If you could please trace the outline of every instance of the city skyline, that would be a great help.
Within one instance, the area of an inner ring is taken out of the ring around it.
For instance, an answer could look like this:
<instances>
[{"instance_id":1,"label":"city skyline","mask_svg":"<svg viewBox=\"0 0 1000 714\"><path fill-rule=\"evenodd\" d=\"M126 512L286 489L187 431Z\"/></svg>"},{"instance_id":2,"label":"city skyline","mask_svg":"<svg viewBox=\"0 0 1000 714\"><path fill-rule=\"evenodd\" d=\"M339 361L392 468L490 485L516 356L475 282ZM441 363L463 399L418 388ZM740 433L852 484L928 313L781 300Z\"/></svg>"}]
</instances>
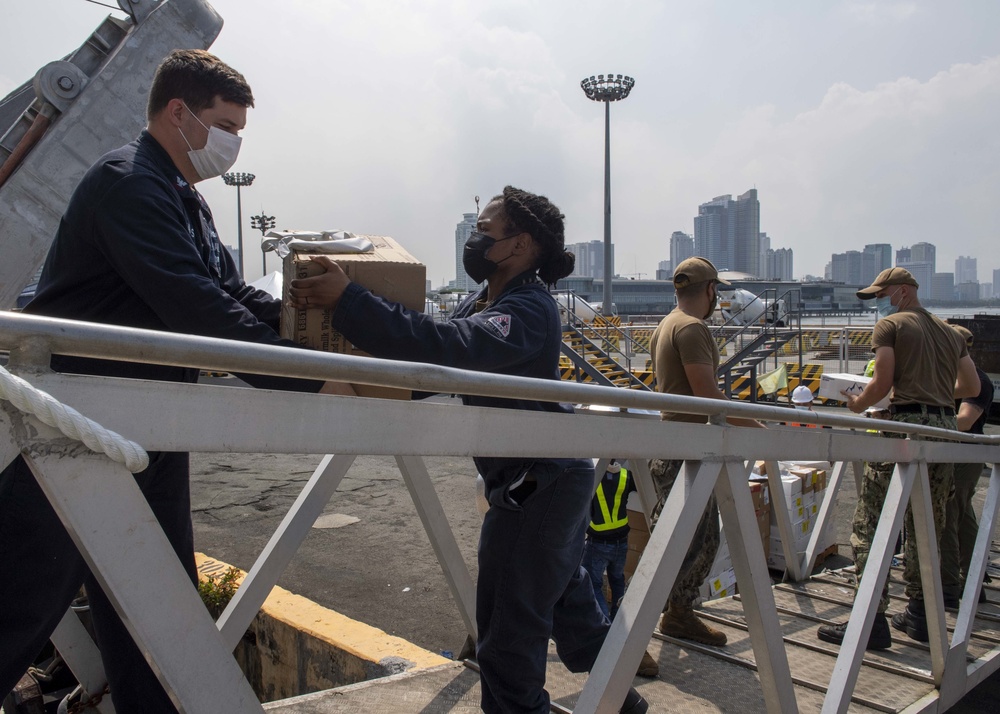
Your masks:
<instances>
[{"instance_id":1,"label":"city skyline","mask_svg":"<svg viewBox=\"0 0 1000 714\"><path fill-rule=\"evenodd\" d=\"M425 264L435 283L454 277L453 225L474 206L474 196L491 197L508 184L546 195L566 214L567 243L585 243L603 236L603 116L580 91L579 79L604 67L632 75L641 89L615 110L612 141L613 229L619 272L654 272L672 230L693 233L692 209L707 199L736 188L755 187L766 199L763 231L796 254L796 275L821 275L831 253L872 243L904 245L927 241L938 245L938 262L949 270L959 256L976 257L982 280L1000 233L1000 207L994 196L1000 177L1000 145L994 127L1000 102L1000 4L969 0L946 3L849 0L788 5L638 0L628 6L629 21L609 30L571 2L406 3L388 8L378 3L283 3L279 10L264 0L211 0L226 24L211 50L247 76L255 96L235 171L253 172L257 178L242 194L247 214L266 209L282 228L391 235ZM45 32L12 33L0 47L0 97L79 46L111 10L77 0L50 3L14 3L4 16L10 27L45 27ZM220 179L199 183L227 243L236 242L235 195ZM334 56L354 56L364 77L346 97L328 81ZM258 277L261 262L249 260L247 278Z\"/></svg>"},{"instance_id":2,"label":"city skyline","mask_svg":"<svg viewBox=\"0 0 1000 714\"><path fill-rule=\"evenodd\" d=\"M954 260L954 271L941 270L937 258L937 245L927 242L921 242L908 246L902 246L893 252L891 244L867 244L862 251L848 250L843 253L833 253L824 273L824 279L837 283L856 285L868 285L873 283L877 275L889 267L903 267L911 273L918 284L918 296L921 300L950 301L956 300L967 301L997 297L1000 290L997 280L1000 275L1000 269L993 269L993 282L979 280L978 259L971 256L960 256ZM890 263L885 262L893 253L896 259Z\"/></svg>"}]
</instances>

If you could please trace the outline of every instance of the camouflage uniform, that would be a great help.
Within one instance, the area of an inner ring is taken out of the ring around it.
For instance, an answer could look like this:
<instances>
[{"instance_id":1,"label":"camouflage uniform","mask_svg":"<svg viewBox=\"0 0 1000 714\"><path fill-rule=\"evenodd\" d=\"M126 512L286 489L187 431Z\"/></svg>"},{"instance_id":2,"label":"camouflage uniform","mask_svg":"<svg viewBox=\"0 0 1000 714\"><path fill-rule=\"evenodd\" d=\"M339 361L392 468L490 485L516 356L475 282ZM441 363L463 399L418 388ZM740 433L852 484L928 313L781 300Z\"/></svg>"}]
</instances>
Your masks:
<instances>
[{"instance_id":1,"label":"camouflage uniform","mask_svg":"<svg viewBox=\"0 0 1000 714\"><path fill-rule=\"evenodd\" d=\"M861 492L854 515L851 542L853 548L859 582L866 564L871 544L878 526L895 463L866 463L861 488ZM929 463L928 468L935 529L939 542L945 523L947 502L952 488L953 470L954 464ZM905 559L904 578L907 583L905 590L907 596L914 599L923 599L912 512L907 506L905 518ZM920 413L902 413L892 416L893 421L950 429L955 430L957 425L955 416ZM885 613L889 602L887 582L882 591L878 612ZM882 436L890 438L905 438L904 434L884 432Z\"/></svg>"},{"instance_id":2,"label":"camouflage uniform","mask_svg":"<svg viewBox=\"0 0 1000 714\"><path fill-rule=\"evenodd\" d=\"M708 576L720 546L719 512L716 498L713 492L696 530L691 544L685 556L672 589L667 605L673 604L685 608L690 608L699 594L699 588ZM657 501L651 515L651 522L655 525L684 461L675 460L651 459L649 465L657 496Z\"/></svg>"}]
</instances>

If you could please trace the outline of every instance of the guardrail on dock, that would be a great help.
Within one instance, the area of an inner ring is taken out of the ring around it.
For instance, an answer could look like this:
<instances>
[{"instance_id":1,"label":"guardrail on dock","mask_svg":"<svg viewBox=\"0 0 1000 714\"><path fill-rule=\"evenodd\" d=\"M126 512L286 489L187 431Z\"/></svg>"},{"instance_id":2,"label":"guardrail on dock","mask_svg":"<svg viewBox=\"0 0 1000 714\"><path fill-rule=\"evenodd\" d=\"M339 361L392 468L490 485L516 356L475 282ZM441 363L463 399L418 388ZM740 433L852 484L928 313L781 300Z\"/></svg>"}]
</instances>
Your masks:
<instances>
[{"instance_id":1,"label":"guardrail on dock","mask_svg":"<svg viewBox=\"0 0 1000 714\"><path fill-rule=\"evenodd\" d=\"M474 586L421 457L433 455L628 458L638 472L642 505L648 514L654 500L646 459L675 458L686 462L652 535L598 660L577 702L577 712L615 712L629 685L710 495L717 495L768 711L798 711L775 603L746 478L753 461L822 460L835 464L813 539L804 553L794 553L778 468L767 468L791 578L807 575L847 463L877 461L898 463L824 706L826 712L846 711L907 503L913 507L928 616L933 677L944 701L954 701L983 673L965 662L965 654L1000 497L1000 474L994 465L976 550L953 639L946 630L927 475L928 462L1000 462L1000 437L978 436L895 422L879 422L880 429L942 440L883 439L867 433L873 422L857 417L796 412L796 421L832 427L795 431L779 427L764 431L724 425L728 415L781 423L790 413L783 408L491 374L4 313L0 313L0 349L10 350L9 371L150 451L317 453L320 463L218 623L212 622L128 472L121 465L91 453L13 408L0 409L0 454L5 465L20 452L28 461L45 493L181 711L248 712L262 709L229 654L358 454L394 455L471 636L475 636ZM584 410L571 415L58 374L47 370L52 353L455 393L599 405L612 411ZM663 410L707 415L709 425L662 422L654 413Z\"/></svg>"}]
</instances>

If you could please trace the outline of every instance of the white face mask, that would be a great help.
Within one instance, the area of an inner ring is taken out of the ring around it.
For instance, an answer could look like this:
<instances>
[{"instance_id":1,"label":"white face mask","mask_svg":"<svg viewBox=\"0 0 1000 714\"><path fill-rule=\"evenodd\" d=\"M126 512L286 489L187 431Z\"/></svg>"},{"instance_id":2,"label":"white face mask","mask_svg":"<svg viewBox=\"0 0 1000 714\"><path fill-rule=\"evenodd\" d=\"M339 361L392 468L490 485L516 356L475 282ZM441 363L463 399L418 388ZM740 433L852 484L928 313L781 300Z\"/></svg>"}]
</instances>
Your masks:
<instances>
[{"instance_id":1,"label":"white face mask","mask_svg":"<svg viewBox=\"0 0 1000 714\"><path fill-rule=\"evenodd\" d=\"M875 304L877 315L877 319L882 319L898 312L899 308L891 304L892 297L899 292L898 289L895 293L878 298L876 298Z\"/></svg>"},{"instance_id":2,"label":"white face mask","mask_svg":"<svg viewBox=\"0 0 1000 714\"><path fill-rule=\"evenodd\" d=\"M208 127L185 105L196 121L208 130L208 138L204 147L200 149L193 149L183 132L178 128L189 148L188 155L199 177L204 180L210 179L226 173L236 162L242 141L240 137L215 127Z\"/></svg>"}]
</instances>

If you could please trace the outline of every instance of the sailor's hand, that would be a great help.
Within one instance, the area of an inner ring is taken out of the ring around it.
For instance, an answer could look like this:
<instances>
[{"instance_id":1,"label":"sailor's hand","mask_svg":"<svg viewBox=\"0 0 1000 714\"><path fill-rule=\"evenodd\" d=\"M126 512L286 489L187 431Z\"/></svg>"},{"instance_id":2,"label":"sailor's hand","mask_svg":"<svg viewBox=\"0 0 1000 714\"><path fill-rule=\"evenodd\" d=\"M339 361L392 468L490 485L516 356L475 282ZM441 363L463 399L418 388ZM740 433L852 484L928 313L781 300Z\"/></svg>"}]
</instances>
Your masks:
<instances>
[{"instance_id":1,"label":"sailor's hand","mask_svg":"<svg viewBox=\"0 0 1000 714\"><path fill-rule=\"evenodd\" d=\"M841 394L845 397L848 409L854 413L860 414L866 410L859 405L858 397L843 390L841 390Z\"/></svg>"},{"instance_id":2,"label":"sailor's hand","mask_svg":"<svg viewBox=\"0 0 1000 714\"><path fill-rule=\"evenodd\" d=\"M338 264L326 256L320 255L311 257L313 261L326 269L325 273L310 277L293 280L289 292L289 299L296 308L335 308L342 296L350 280Z\"/></svg>"}]
</instances>

